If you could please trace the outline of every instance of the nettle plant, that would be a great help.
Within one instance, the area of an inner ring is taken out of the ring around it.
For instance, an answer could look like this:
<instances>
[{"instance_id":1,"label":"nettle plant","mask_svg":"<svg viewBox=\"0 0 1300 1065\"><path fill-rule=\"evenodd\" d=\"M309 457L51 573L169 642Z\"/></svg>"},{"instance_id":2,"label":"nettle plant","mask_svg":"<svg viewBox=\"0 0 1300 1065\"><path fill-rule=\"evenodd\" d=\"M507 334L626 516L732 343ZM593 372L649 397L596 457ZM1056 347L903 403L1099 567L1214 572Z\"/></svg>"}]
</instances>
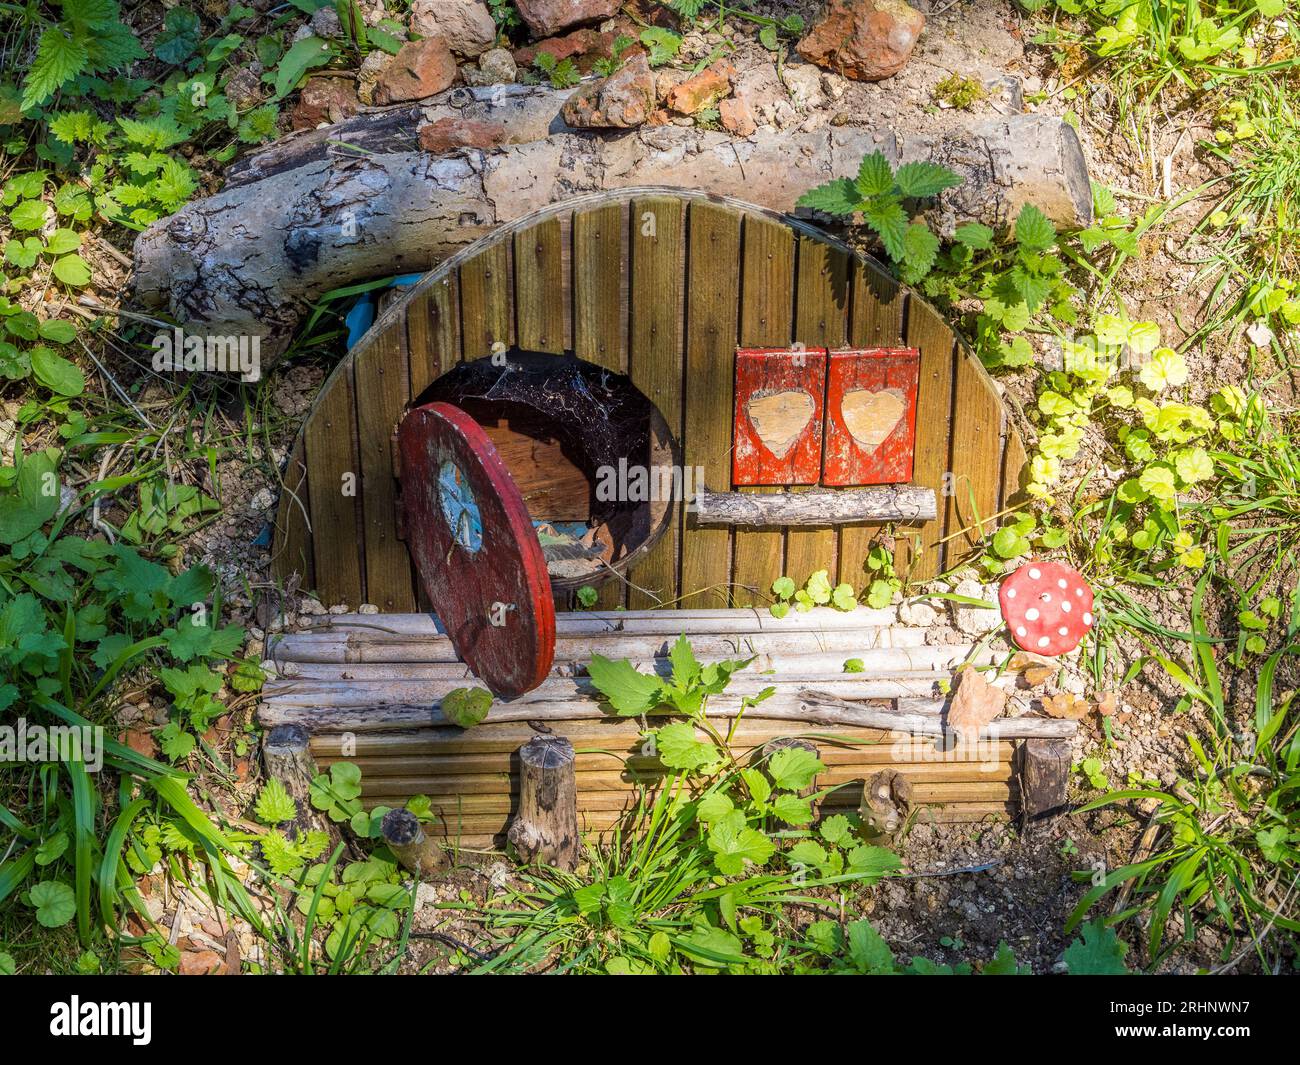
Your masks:
<instances>
[{"instance_id":1,"label":"nettle plant","mask_svg":"<svg viewBox=\"0 0 1300 1065\"><path fill-rule=\"evenodd\" d=\"M930 273L938 258L940 243L925 221L914 216L916 205L962 183L962 179L951 170L938 164L921 161L905 163L894 169L883 154L878 151L863 158L856 179L840 178L809 190L799 198L798 205L840 217L861 216L862 221L876 234L905 282L916 283Z\"/></svg>"}]
</instances>

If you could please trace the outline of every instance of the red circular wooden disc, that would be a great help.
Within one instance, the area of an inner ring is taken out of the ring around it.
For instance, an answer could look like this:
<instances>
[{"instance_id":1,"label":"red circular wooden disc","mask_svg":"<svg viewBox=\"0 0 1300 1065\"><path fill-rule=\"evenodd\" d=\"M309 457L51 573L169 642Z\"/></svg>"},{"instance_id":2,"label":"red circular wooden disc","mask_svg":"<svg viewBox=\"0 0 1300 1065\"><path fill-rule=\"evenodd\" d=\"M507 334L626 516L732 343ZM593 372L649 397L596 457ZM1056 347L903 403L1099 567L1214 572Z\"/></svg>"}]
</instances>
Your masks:
<instances>
[{"instance_id":1,"label":"red circular wooden disc","mask_svg":"<svg viewBox=\"0 0 1300 1065\"><path fill-rule=\"evenodd\" d=\"M453 405L437 402L414 409L399 423L398 440L407 541L435 615L441 620L461 657L493 693L510 698L537 687L548 676L554 656L556 625L553 599L545 558L522 497L490 439L472 417Z\"/></svg>"}]
</instances>

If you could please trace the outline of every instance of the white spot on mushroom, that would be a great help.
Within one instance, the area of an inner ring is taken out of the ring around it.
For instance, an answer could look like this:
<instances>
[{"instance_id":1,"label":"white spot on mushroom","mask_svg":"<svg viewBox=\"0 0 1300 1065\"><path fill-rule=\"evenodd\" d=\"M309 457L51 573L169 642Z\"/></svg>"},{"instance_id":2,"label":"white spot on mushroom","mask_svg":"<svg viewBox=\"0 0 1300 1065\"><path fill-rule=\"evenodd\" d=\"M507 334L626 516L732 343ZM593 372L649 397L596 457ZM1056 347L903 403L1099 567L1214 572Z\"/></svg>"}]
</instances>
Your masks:
<instances>
[{"instance_id":1,"label":"white spot on mushroom","mask_svg":"<svg viewBox=\"0 0 1300 1065\"><path fill-rule=\"evenodd\" d=\"M1050 641L1048 637L1044 636L1038 640L1038 647L1046 647Z\"/></svg>"},{"instance_id":2,"label":"white spot on mushroom","mask_svg":"<svg viewBox=\"0 0 1300 1065\"><path fill-rule=\"evenodd\" d=\"M1082 597L1084 593L1083 587L1077 587L1075 590L1075 595L1078 597Z\"/></svg>"},{"instance_id":3,"label":"white spot on mushroom","mask_svg":"<svg viewBox=\"0 0 1300 1065\"><path fill-rule=\"evenodd\" d=\"M1026 634L1026 630L1025 626L1019 626L1016 630L1016 635L1023 638Z\"/></svg>"},{"instance_id":4,"label":"white spot on mushroom","mask_svg":"<svg viewBox=\"0 0 1300 1065\"><path fill-rule=\"evenodd\" d=\"M1093 618L1091 613L1084 612L1082 619L1085 626L1091 626L1093 622Z\"/></svg>"},{"instance_id":5,"label":"white spot on mushroom","mask_svg":"<svg viewBox=\"0 0 1300 1065\"><path fill-rule=\"evenodd\" d=\"M1015 598L1017 593L1016 589L1012 588L1008 588L1006 591L1007 598L1011 599Z\"/></svg>"},{"instance_id":6,"label":"white spot on mushroom","mask_svg":"<svg viewBox=\"0 0 1300 1065\"><path fill-rule=\"evenodd\" d=\"M1069 633L1069 629L1063 626L1058 629L1059 635L1063 636L1067 636Z\"/></svg>"},{"instance_id":7,"label":"white spot on mushroom","mask_svg":"<svg viewBox=\"0 0 1300 1065\"><path fill-rule=\"evenodd\" d=\"M1049 593L1044 593L1041 597L1042 602L1051 602L1052 597Z\"/></svg>"},{"instance_id":8,"label":"white spot on mushroom","mask_svg":"<svg viewBox=\"0 0 1300 1065\"><path fill-rule=\"evenodd\" d=\"M1039 611L1035 608L1031 608L1026 611L1026 619L1033 622L1039 618Z\"/></svg>"},{"instance_id":9,"label":"white spot on mushroom","mask_svg":"<svg viewBox=\"0 0 1300 1065\"><path fill-rule=\"evenodd\" d=\"M1068 613L1072 609L1072 605L1070 604L1068 600L1062 600L1061 607L1062 611Z\"/></svg>"},{"instance_id":10,"label":"white spot on mushroom","mask_svg":"<svg viewBox=\"0 0 1300 1065\"><path fill-rule=\"evenodd\" d=\"M1065 578L1060 578L1057 583L1059 588L1064 589L1068 586Z\"/></svg>"},{"instance_id":11,"label":"white spot on mushroom","mask_svg":"<svg viewBox=\"0 0 1300 1065\"><path fill-rule=\"evenodd\" d=\"M1030 579L1038 580L1041 576L1041 571L1036 568L1032 568L1028 571Z\"/></svg>"}]
</instances>

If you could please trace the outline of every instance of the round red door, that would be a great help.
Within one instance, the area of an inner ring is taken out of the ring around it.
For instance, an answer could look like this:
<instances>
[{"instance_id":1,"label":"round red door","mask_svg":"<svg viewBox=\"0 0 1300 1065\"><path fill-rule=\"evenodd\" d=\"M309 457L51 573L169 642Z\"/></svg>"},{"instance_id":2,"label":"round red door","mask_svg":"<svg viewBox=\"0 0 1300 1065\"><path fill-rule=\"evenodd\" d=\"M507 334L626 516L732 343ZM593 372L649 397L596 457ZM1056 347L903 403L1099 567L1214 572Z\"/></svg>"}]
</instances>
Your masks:
<instances>
[{"instance_id":1,"label":"round red door","mask_svg":"<svg viewBox=\"0 0 1300 1065\"><path fill-rule=\"evenodd\" d=\"M442 622L462 659L494 694L512 698L536 687L548 676L554 656L556 621L546 561L522 496L486 433L469 415L455 406L437 401L411 410L399 424L398 441L407 542L434 613Z\"/></svg>"}]
</instances>

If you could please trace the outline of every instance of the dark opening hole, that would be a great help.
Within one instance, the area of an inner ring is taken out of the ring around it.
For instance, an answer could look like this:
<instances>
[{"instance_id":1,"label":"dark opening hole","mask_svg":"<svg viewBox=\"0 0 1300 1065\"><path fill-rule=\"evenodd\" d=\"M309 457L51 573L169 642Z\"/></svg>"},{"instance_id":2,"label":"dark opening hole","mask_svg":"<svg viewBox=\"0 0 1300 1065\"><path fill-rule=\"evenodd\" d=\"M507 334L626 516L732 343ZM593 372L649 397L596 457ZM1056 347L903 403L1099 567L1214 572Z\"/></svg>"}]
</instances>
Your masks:
<instances>
[{"instance_id":1,"label":"dark opening hole","mask_svg":"<svg viewBox=\"0 0 1300 1065\"><path fill-rule=\"evenodd\" d=\"M458 365L429 386L415 403L448 402L464 410L484 428L514 480L540 533L552 582L559 589L598 582L624 570L645 553L667 526L672 502L637 488L653 478L655 468L677 468L676 444L660 412L627 376L571 357L515 350ZM647 478L638 482L638 470L646 472Z\"/></svg>"}]
</instances>

